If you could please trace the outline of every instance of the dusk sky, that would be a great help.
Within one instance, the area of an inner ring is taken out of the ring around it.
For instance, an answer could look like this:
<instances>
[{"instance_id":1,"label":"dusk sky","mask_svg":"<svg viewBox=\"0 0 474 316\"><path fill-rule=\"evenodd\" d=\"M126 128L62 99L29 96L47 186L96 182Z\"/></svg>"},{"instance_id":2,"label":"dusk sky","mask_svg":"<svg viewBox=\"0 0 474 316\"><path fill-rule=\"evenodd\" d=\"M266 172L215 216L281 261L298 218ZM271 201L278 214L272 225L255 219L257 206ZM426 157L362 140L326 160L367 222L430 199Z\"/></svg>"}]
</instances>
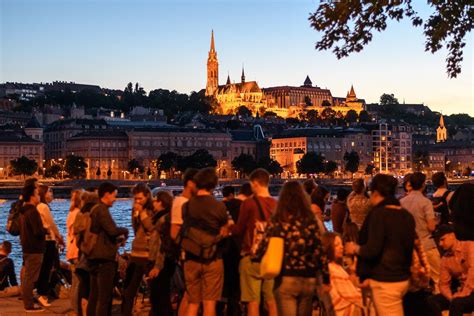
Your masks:
<instances>
[{"instance_id":1,"label":"dusk sky","mask_svg":"<svg viewBox=\"0 0 474 316\"><path fill-rule=\"evenodd\" d=\"M308 20L309 13L315 10L319 1L288 0L284 1L229 1L117 1L113 0L91 1L64 0L58 1L0 0L0 82L12 81L28 83L61 80L93 84L109 88L123 89L128 82L139 82L147 92L157 88L173 89L185 93L204 88L206 83L206 63L212 28L214 31L219 63L219 82L223 85L229 72L232 81L239 81L243 63L247 81L256 80L260 87L284 85L301 86L307 74L317 86L330 89L333 96L344 97L352 84L358 97L369 103L378 101L382 93L394 93L401 103L423 103L432 109L446 114L467 113L474 116L473 67L473 34L468 34L461 74L456 79L449 79L446 73L446 50L433 54L424 52L423 28L413 28L408 21L390 23L386 32L375 35L373 41L360 53L338 60L330 51L320 52L313 48L320 35L310 27ZM419 6L415 8L426 18L430 13L430 8L422 1L415 1Z\"/></svg>"}]
</instances>

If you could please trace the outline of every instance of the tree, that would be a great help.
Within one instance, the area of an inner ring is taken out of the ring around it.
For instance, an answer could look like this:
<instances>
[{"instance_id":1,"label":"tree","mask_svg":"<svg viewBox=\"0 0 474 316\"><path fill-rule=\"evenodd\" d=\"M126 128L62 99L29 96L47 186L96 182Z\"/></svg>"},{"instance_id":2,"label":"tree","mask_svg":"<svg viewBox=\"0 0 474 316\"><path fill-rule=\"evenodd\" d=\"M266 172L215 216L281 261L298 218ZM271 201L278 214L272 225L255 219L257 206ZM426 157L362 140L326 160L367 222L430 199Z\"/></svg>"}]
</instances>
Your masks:
<instances>
[{"instance_id":1,"label":"tree","mask_svg":"<svg viewBox=\"0 0 474 316\"><path fill-rule=\"evenodd\" d=\"M345 162L345 170L350 172L353 173L357 172L359 167L360 159L358 154L356 151L352 151L349 153L347 152L345 153L343 158Z\"/></svg>"},{"instance_id":2,"label":"tree","mask_svg":"<svg viewBox=\"0 0 474 316\"><path fill-rule=\"evenodd\" d=\"M358 115L356 111L352 109L346 113L345 118L346 122L350 123L354 123L357 122L358 118Z\"/></svg>"},{"instance_id":3,"label":"tree","mask_svg":"<svg viewBox=\"0 0 474 316\"><path fill-rule=\"evenodd\" d=\"M326 175L330 175L332 176L334 172L338 169L338 166L336 162L334 161L329 161L324 164L324 171Z\"/></svg>"},{"instance_id":4,"label":"tree","mask_svg":"<svg viewBox=\"0 0 474 316\"><path fill-rule=\"evenodd\" d=\"M238 156L233 159L231 163L232 167L232 169L239 172L241 176L244 175L249 175L252 171L256 169L257 165L256 161L255 160L252 155L242 153Z\"/></svg>"},{"instance_id":5,"label":"tree","mask_svg":"<svg viewBox=\"0 0 474 316\"><path fill-rule=\"evenodd\" d=\"M210 167L217 167L217 162L211 154L207 150L203 149L199 149L192 154L188 156L182 157L178 162L177 169L183 172L189 168L193 168L200 169Z\"/></svg>"},{"instance_id":6,"label":"tree","mask_svg":"<svg viewBox=\"0 0 474 316\"><path fill-rule=\"evenodd\" d=\"M320 154L313 152L309 152L305 154L304 154L301 159L296 162L297 172L300 174L305 174L307 175L316 173L320 173L324 171L324 157Z\"/></svg>"},{"instance_id":7,"label":"tree","mask_svg":"<svg viewBox=\"0 0 474 316\"><path fill-rule=\"evenodd\" d=\"M237 109L236 113L238 116L247 117L251 117L252 115L252 113L247 107L243 106L239 106Z\"/></svg>"},{"instance_id":8,"label":"tree","mask_svg":"<svg viewBox=\"0 0 474 316\"><path fill-rule=\"evenodd\" d=\"M387 26L387 20L394 20L399 21L405 17L410 19L413 26L418 27L423 24L425 38L425 51L436 52L445 46L448 50L448 55L446 59L448 76L454 78L460 73L466 34L473 29L473 21L472 0L442 1L428 0L428 4L432 7L433 13L425 22L412 7L412 0L400 1L377 1L362 0L358 1L323 1L316 10L309 18L311 26L316 30L323 32L321 40L316 43L316 50L327 50L333 48L333 52L338 59L345 57L354 52L359 52L373 39L373 32L380 32L385 30Z\"/></svg>"},{"instance_id":9,"label":"tree","mask_svg":"<svg viewBox=\"0 0 474 316\"><path fill-rule=\"evenodd\" d=\"M380 100L380 105L388 105L399 104L398 100L399 99L395 98L394 94L389 94L385 93L381 95Z\"/></svg>"},{"instance_id":10,"label":"tree","mask_svg":"<svg viewBox=\"0 0 474 316\"><path fill-rule=\"evenodd\" d=\"M368 175L372 175L375 169L375 166L372 164L367 164L366 168L365 169L365 174Z\"/></svg>"},{"instance_id":11,"label":"tree","mask_svg":"<svg viewBox=\"0 0 474 316\"><path fill-rule=\"evenodd\" d=\"M324 109L321 114L321 118L325 120L332 121L336 118L336 113L332 108L328 107Z\"/></svg>"},{"instance_id":12,"label":"tree","mask_svg":"<svg viewBox=\"0 0 474 316\"><path fill-rule=\"evenodd\" d=\"M169 151L160 155L157 160L157 167L159 171L163 171L169 173L170 177L172 177L175 169L177 168L178 162L181 157L177 154L173 152Z\"/></svg>"},{"instance_id":13,"label":"tree","mask_svg":"<svg viewBox=\"0 0 474 316\"><path fill-rule=\"evenodd\" d=\"M44 176L47 178L59 178L59 175L62 170L61 166L58 164L51 164L51 165L45 168L45 171Z\"/></svg>"},{"instance_id":14,"label":"tree","mask_svg":"<svg viewBox=\"0 0 474 316\"><path fill-rule=\"evenodd\" d=\"M325 107L329 107L331 106L331 102L328 100L323 100L321 106Z\"/></svg>"},{"instance_id":15,"label":"tree","mask_svg":"<svg viewBox=\"0 0 474 316\"><path fill-rule=\"evenodd\" d=\"M359 117L359 122L371 122L371 118L369 114L366 110L362 110L361 112L360 110Z\"/></svg>"},{"instance_id":16,"label":"tree","mask_svg":"<svg viewBox=\"0 0 474 316\"><path fill-rule=\"evenodd\" d=\"M273 118L277 117L277 114L271 111L266 111L263 113L263 117L266 118Z\"/></svg>"},{"instance_id":17,"label":"tree","mask_svg":"<svg viewBox=\"0 0 474 316\"><path fill-rule=\"evenodd\" d=\"M305 96L304 98L304 102L306 106L312 106L313 104L310 97L309 96Z\"/></svg>"},{"instance_id":18,"label":"tree","mask_svg":"<svg viewBox=\"0 0 474 316\"><path fill-rule=\"evenodd\" d=\"M136 175L141 174L144 172L144 167L135 159L133 159L129 161L127 165L127 170L132 174L134 174L134 176L138 176Z\"/></svg>"},{"instance_id":19,"label":"tree","mask_svg":"<svg viewBox=\"0 0 474 316\"><path fill-rule=\"evenodd\" d=\"M64 170L69 178L77 179L81 179L86 177L87 173L86 171L88 167L87 163L85 162L83 157L74 155L68 155L66 158L64 166Z\"/></svg>"},{"instance_id":20,"label":"tree","mask_svg":"<svg viewBox=\"0 0 474 316\"><path fill-rule=\"evenodd\" d=\"M424 167L428 167L429 165L429 156L428 152L424 151L416 151L414 155L413 156L413 166L415 170L415 171L420 172L422 171Z\"/></svg>"},{"instance_id":21,"label":"tree","mask_svg":"<svg viewBox=\"0 0 474 316\"><path fill-rule=\"evenodd\" d=\"M20 158L13 160L10 161L10 166L11 164L13 174L16 175L21 175L30 176L34 174L37 171L38 165L36 161L32 159L30 159L25 156L21 156Z\"/></svg>"},{"instance_id":22,"label":"tree","mask_svg":"<svg viewBox=\"0 0 474 316\"><path fill-rule=\"evenodd\" d=\"M319 116L318 111L316 110L308 110L306 114L306 119L309 123L313 124L317 123Z\"/></svg>"},{"instance_id":23,"label":"tree","mask_svg":"<svg viewBox=\"0 0 474 316\"><path fill-rule=\"evenodd\" d=\"M278 175L282 173L283 169L279 163L275 160L270 158L271 157L265 156L267 157L263 157L258 161L257 166L257 168L261 168L265 169L272 175Z\"/></svg>"}]
</instances>

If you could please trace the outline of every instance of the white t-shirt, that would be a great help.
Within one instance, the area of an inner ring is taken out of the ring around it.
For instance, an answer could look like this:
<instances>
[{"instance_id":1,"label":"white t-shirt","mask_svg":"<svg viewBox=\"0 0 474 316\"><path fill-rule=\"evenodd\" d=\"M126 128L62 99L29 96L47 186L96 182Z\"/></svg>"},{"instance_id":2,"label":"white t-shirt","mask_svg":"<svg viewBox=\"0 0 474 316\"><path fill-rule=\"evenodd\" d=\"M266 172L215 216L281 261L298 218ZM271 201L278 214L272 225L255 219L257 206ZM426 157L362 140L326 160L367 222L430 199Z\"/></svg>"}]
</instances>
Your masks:
<instances>
[{"instance_id":1,"label":"white t-shirt","mask_svg":"<svg viewBox=\"0 0 474 316\"><path fill-rule=\"evenodd\" d=\"M182 196L177 196L173 201L171 212L171 224L183 225L182 208L183 204L185 204L188 200L186 197Z\"/></svg>"}]
</instances>

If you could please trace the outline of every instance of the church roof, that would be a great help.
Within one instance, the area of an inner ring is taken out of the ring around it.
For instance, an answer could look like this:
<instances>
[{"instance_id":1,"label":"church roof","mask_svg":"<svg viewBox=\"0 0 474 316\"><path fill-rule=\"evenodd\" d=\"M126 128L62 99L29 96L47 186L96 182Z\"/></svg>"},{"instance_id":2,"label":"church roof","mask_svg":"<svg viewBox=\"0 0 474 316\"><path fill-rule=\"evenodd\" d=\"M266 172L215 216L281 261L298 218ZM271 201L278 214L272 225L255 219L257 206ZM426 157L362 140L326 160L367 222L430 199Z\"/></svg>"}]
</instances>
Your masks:
<instances>
[{"instance_id":1,"label":"church roof","mask_svg":"<svg viewBox=\"0 0 474 316\"><path fill-rule=\"evenodd\" d=\"M348 95L348 97L352 97L355 98L356 96L353 86L352 84L351 87L350 91Z\"/></svg>"},{"instance_id":2,"label":"church roof","mask_svg":"<svg viewBox=\"0 0 474 316\"><path fill-rule=\"evenodd\" d=\"M258 85L256 81L248 81L250 82L238 83L228 84L219 86L217 92L218 94L233 93L255 93L260 92L262 91Z\"/></svg>"}]
</instances>

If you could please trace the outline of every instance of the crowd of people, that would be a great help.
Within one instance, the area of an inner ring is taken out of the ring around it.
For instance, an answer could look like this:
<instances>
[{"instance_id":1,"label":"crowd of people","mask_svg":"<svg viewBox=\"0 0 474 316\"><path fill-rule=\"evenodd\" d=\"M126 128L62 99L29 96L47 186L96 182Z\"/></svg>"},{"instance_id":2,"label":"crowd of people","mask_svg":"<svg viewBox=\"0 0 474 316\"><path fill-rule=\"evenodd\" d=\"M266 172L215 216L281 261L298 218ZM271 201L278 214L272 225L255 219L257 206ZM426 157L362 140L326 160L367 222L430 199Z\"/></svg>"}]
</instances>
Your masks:
<instances>
[{"instance_id":1,"label":"crowd of people","mask_svg":"<svg viewBox=\"0 0 474 316\"><path fill-rule=\"evenodd\" d=\"M66 223L67 237L61 236L48 204L53 200L52 190L35 179L26 179L20 200L12 205L7 230L13 234L17 225L23 253L21 296L26 312L39 312L50 305L53 271L60 271L59 252L65 248L71 274L69 294L74 315L111 315L113 295L121 297L121 315L133 315L138 293L147 293L151 307L149 315L232 315L307 316L317 308L325 315L439 315L446 310L453 316L474 312L474 184L463 184L455 192L449 191L444 173L435 173L431 179L436 191L429 199L426 192L426 176L418 172L405 176L403 183L405 193L399 196L397 178L379 173L366 185L363 179L354 179L351 191L339 188L329 210L330 191L310 179L302 183L292 180L284 183L278 198L272 197L269 191L270 175L264 168L253 171L238 193L233 186L223 187L223 200L215 199L214 192L219 180L213 167L199 170L189 169L183 174L183 192L175 198L164 188L153 194L146 183L139 183L132 189L133 203L130 214L133 237L129 254L119 254L119 249L132 234L126 227L117 227L110 210L117 198L118 187L107 181L97 188L73 190ZM12 245L4 240L0 249L0 295L10 287L18 287L12 260L8 257ZM268 278L265 257L278 262L276 274ZM331 220L330 230L324 225Z\"/></svg>"}]
</instances>

